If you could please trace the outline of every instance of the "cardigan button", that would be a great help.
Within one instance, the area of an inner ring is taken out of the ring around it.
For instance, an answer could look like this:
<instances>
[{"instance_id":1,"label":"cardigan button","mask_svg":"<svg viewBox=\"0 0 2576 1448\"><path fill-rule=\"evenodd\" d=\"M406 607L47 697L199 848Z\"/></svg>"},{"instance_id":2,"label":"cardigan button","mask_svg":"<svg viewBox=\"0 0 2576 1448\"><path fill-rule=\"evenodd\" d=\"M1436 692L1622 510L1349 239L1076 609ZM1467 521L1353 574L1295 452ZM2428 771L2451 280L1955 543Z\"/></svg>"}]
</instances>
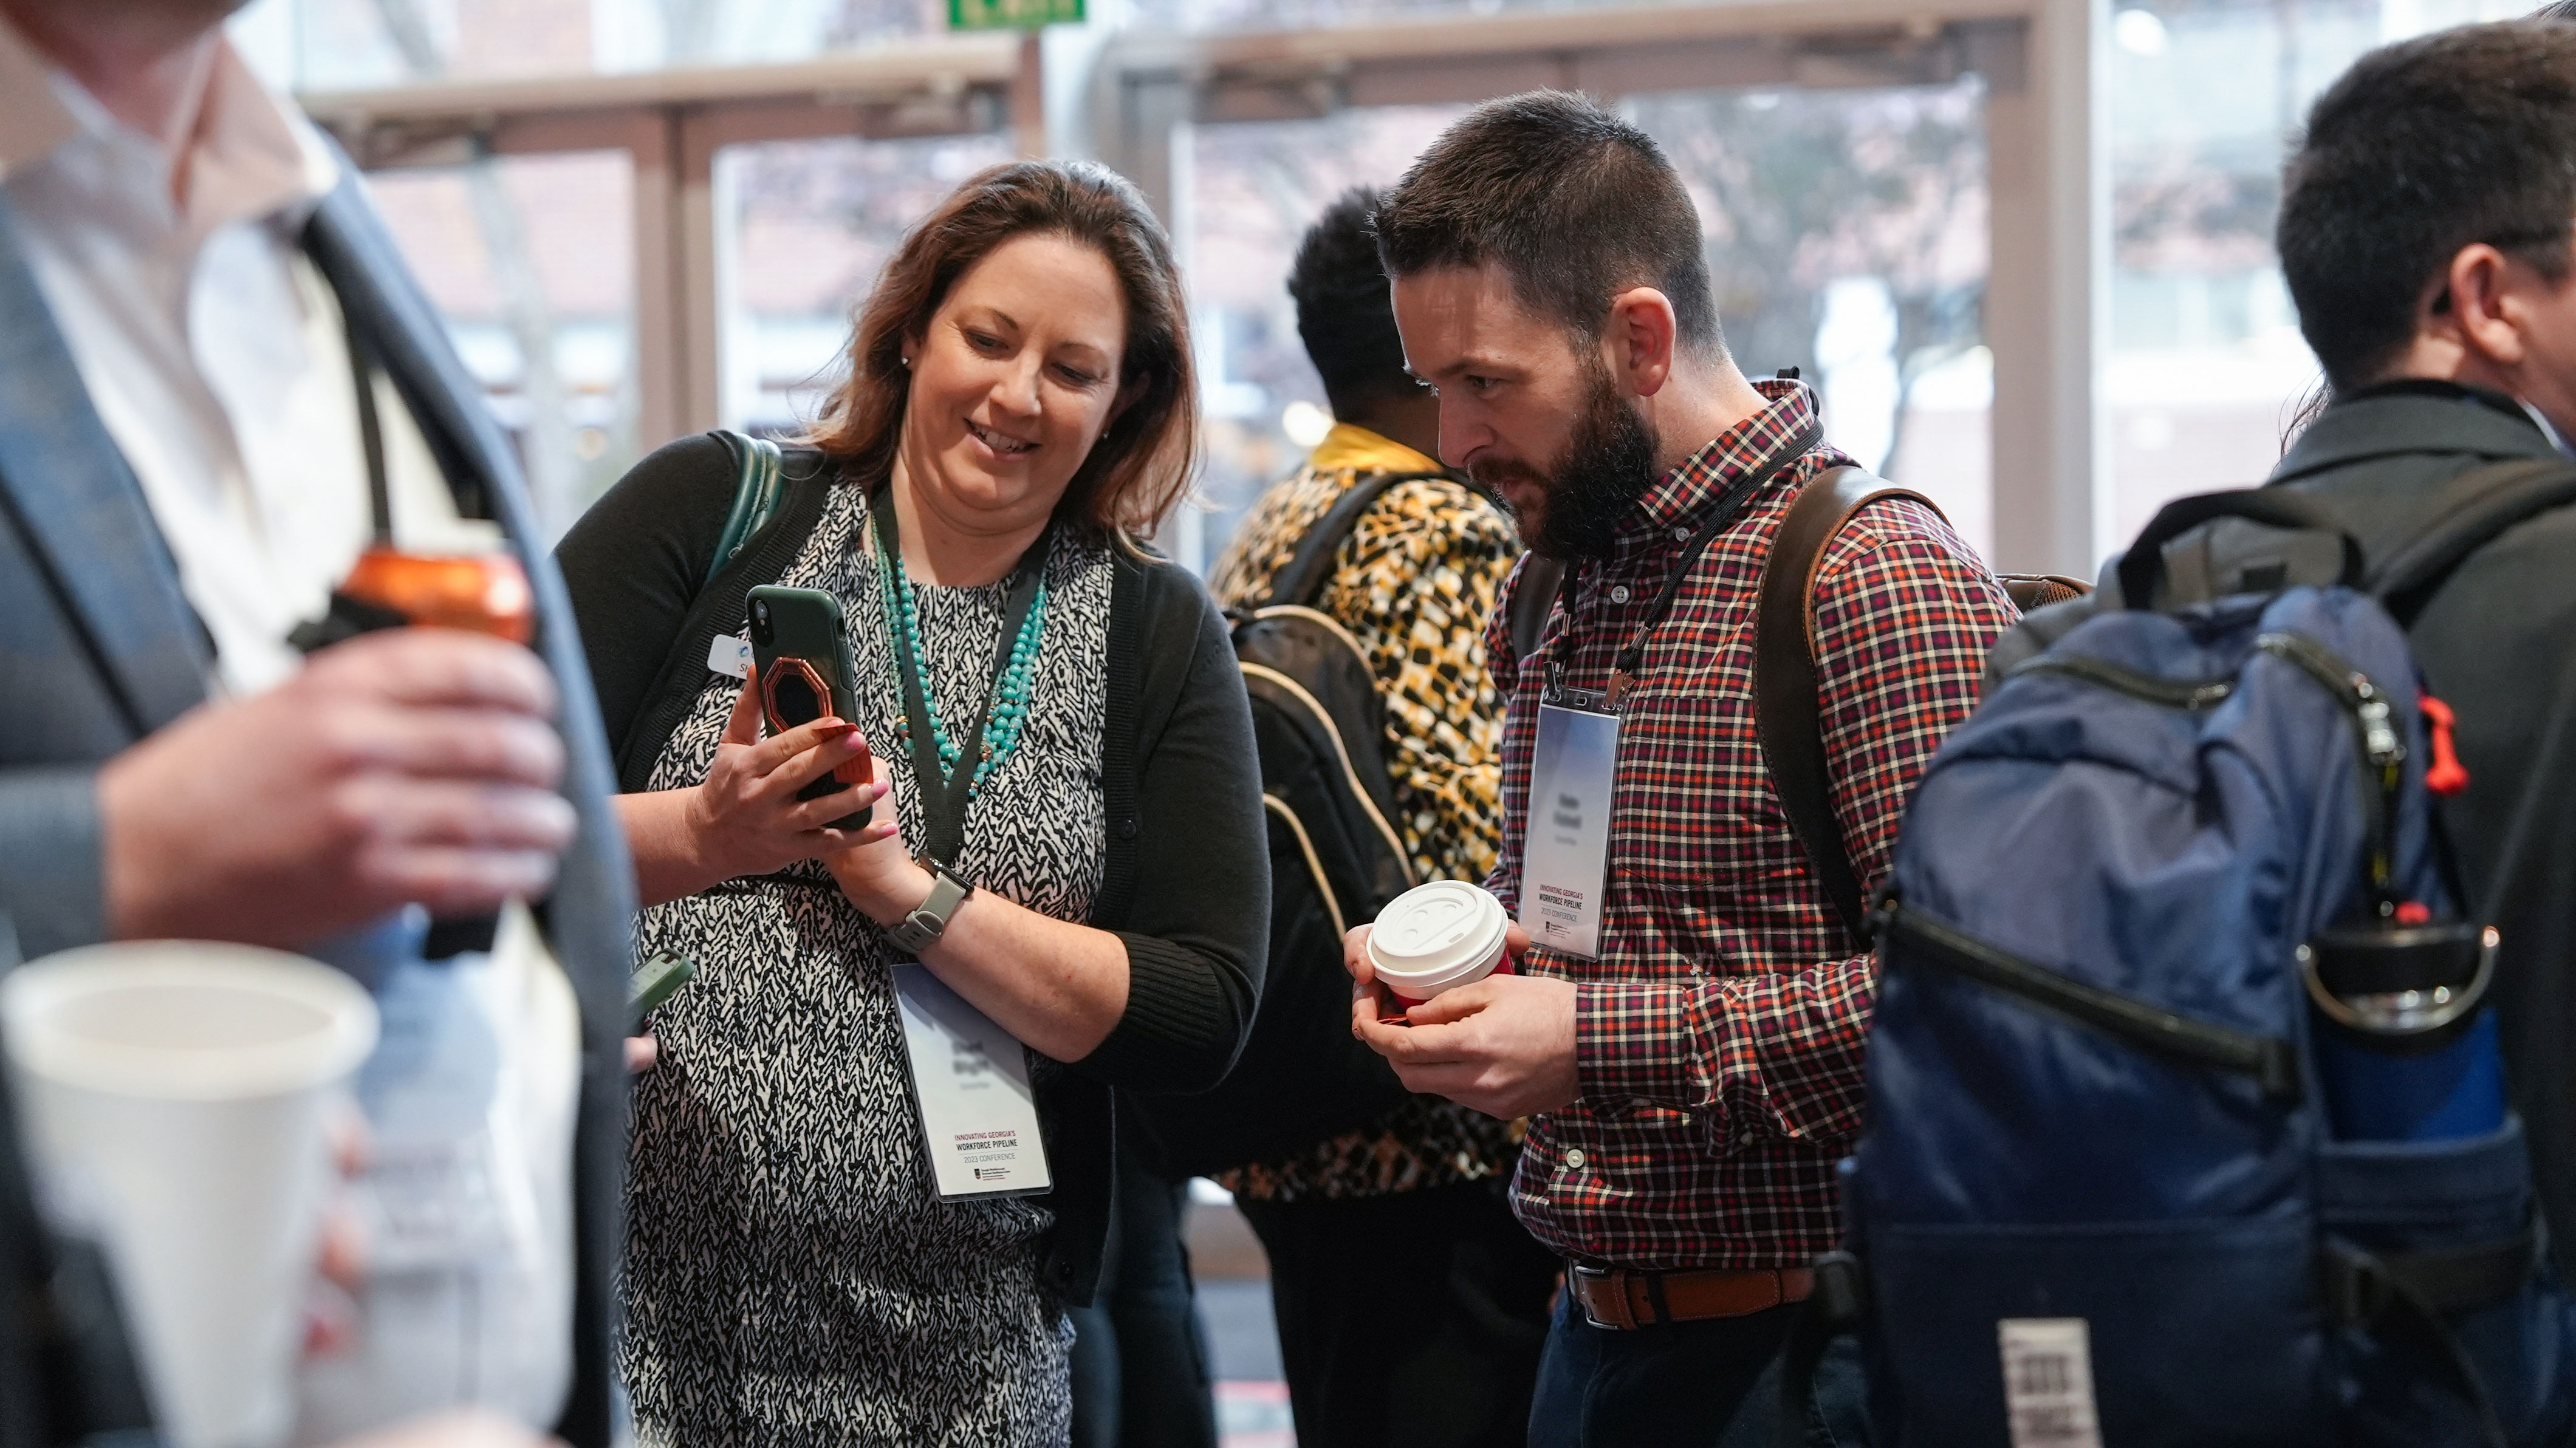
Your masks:
<instances>
[{"instance_id":1,"label":"cardigan button","mask_svg":"<svg viewBox=\"0 0 2576 1448\"><path fill-rule=\"evenodd\" d=\"M1122 819L1118 826L1118 834L1121 839L1133 839L1138 835L1140 828L1139 823L1136 818L1131 816Z\"/></svg>"}]
</instances>

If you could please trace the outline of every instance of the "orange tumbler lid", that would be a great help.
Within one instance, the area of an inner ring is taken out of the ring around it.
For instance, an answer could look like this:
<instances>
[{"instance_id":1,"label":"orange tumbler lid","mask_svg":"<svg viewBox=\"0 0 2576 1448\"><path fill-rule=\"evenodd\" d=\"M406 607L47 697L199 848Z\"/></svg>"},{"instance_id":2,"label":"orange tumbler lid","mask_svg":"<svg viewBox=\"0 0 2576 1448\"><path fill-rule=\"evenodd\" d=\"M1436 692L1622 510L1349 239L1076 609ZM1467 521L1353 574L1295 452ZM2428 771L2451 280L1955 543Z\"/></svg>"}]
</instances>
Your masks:
<instances>
[{"instance_id":1,"label":"orange tumbler lid","mask_svg":"<svg viewBox=\"0 0 2576 1448\"><path fill-rule=\"evenodd\" d=\"M527 646L534 637L533 593L526 575L516 557L504 552L463 556L419 556L376 545L362 553L340 591L352 597L400 613L416 624L464 629Z\"/></svg>"}]
</instances>

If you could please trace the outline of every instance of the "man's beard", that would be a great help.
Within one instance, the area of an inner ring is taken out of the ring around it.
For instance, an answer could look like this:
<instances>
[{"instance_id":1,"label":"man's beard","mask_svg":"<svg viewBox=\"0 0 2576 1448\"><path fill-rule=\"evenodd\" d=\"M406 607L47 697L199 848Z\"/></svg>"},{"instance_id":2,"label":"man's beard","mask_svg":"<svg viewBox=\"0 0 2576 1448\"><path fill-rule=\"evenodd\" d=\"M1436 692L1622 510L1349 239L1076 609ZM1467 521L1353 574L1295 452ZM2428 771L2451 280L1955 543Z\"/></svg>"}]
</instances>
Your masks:
<instances>
[{"instance_id":1,"label":"man's beard","mask_svg":"<svg viewBox=\"0 0 2576 1448\"><path fill-rule=\"evenodd\" d=\"M1655 435L1641 417L1618 393L1605 368L1588 356L1587 403L1561 458L1546 477L1517 461L1472 466L1470 477L1497 498L1505 478L1535 483L1545 494L1535 537L1528 539L1534 552L1562 559L1603 558L1611 552L1619 523L1657 479Z\"/></svg>"}]
</instances>

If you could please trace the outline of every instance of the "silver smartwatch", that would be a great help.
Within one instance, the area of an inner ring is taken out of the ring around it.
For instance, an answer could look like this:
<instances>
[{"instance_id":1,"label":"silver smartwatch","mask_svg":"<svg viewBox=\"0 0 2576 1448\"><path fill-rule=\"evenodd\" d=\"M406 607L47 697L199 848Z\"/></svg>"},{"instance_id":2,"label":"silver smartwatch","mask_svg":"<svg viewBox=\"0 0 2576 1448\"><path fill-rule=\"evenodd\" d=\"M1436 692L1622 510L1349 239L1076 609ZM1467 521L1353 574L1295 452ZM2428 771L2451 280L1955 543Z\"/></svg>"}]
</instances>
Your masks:
<instances>
[{"instance_id":1,"label":"silver smartwatch","mask_svg":"<svg viewBox=\"0 0 2576 1448\"><path fill-rule=\"evenodd\" d=\"M890 938L900 948L916 956L940 939L959 905L973 892L973 886L959 880L943 866L927 860L920 862L934 873L934 883L923 902L887 930Z\"/></svg>"}]
</instances>

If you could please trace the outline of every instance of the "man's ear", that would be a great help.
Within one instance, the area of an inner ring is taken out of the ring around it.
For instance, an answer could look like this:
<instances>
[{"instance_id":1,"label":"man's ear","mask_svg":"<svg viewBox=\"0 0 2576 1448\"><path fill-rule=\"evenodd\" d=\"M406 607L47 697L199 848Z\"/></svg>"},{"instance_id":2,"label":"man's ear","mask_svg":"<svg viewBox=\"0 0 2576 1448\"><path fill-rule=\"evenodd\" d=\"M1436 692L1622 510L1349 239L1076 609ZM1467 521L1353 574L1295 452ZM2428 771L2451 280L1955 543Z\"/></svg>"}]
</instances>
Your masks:
<instances>
[{"instance_id":1,"label":"man's ear","mask_svg":"<svg viewBox=\"0 0 2576 1448\"><path fill-rule=\"evenodd\" d=\"M2515 261L2490 244L2478 243L2463 248L2453 258L2437 289L2429 293L2419 311L2418 332L2447 338L2469 356L2497 370L2519 367L2528 357L2527 329L2537 321L2529 304L2531 290L2548 285L2528 264Z\"/></svg>"},{"instance_id":2,"label":"man's ear","mask_svg":"<svg viewBox=\"0 0 2576 1448\"><path fill-rule=\"evenodd\" d=\"M1655 396L1671 378L1674 367L1678 324L1669 298L1653 287L1635 287L1617 294L1612 300L1603 339L1606 365L1625 393L1642 398Z\"/></svg>"}]
</instances>

